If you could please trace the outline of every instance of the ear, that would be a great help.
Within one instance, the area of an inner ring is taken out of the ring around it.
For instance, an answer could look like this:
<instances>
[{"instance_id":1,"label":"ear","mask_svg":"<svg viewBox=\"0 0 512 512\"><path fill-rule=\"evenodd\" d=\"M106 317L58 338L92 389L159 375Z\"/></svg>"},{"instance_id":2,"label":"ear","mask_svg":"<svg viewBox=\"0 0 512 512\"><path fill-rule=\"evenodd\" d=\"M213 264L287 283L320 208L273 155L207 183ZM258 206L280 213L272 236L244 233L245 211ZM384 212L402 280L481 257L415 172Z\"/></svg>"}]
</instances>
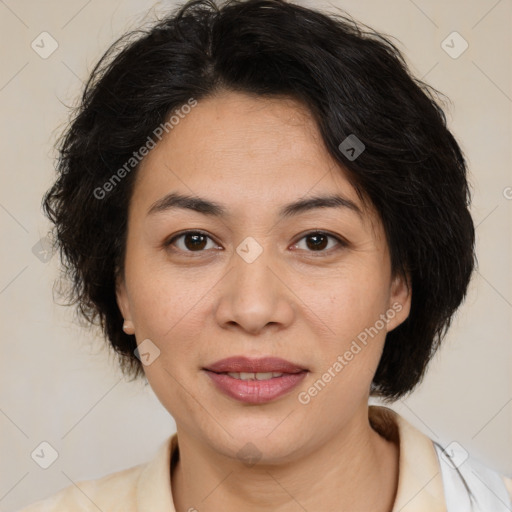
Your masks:
<instances>
[{"instance_id":1,"label":"ear","mask_svg":"<svg viewBox=\"0 0 512 512\"><path fill-rule=\"evenodd\" d=\"M388 318L387 329L388 332L394 329L406 320L409 315L410 311L412 295L412 289L409 276L404 277L397 274L393 279L391 286L390 295L387 314Z\"/></svg>"},{"instance_id":2,"label":"ear","mask_svg":"<svg viewBox=\"0 0 512 512\"><path fill-rule=\"evenodd\" d=\"M134 334L134 326L132 321L132 317L129 304L128 295L124 278L121 274L116 277L116 298L117 304L125 321L124 322L123 329L126 334Z\"/></svg>"}]
</instances>

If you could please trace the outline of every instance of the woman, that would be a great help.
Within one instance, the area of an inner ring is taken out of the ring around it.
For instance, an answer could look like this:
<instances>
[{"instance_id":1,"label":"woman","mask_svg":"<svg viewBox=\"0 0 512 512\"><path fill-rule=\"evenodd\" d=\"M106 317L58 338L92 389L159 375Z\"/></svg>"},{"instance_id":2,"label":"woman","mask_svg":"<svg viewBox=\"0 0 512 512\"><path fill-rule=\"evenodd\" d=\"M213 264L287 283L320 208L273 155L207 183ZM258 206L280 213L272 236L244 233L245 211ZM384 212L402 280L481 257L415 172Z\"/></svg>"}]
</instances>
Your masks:
<instances>
[{"instance_id":1,"label":"woman","mask_svg":"<svg viewBox=\"0 0 512 512\"><path fill-rule=\"evenodd\" d=\"M176 421L177 429L151 462L66 489L24 510L251 511L510 511L509 480L469 458L460 445L439 446L387 407L367 406L370 395L390 402L406 395L419 383L466 293L474 264L474 228L470 213L465 160L431 88L410 76L400 53L387 39L348 20L276 0L231 1L221 7L201 0L190 3L129 43L125 37L112 46L93 71L77 114L61 142L58 179L44 199L45 211L55 225L56 242L73 285L71 296L91 323L98 319L127 376L146 378L159 399Z\"/></svg>"}]
</instances>

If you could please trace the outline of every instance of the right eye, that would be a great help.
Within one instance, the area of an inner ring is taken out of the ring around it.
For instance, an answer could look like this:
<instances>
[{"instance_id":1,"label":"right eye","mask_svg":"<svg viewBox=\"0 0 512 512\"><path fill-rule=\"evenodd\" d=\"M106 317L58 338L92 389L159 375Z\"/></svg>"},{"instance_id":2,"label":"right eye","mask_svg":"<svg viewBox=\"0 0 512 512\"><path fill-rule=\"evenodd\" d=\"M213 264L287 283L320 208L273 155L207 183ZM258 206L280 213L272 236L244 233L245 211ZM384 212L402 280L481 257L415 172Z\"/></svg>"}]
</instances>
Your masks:
<instances>
[{"instance_id":1,"label":"right eye","mask_svg":"<svg viewBox=\"0 0 512 512\"><path fill-rule=\"evenodd\" d=\"M177 250L185 253L198 252L203 252L207 249L211 249L213 247L208 247L208 241L211 241L217 249L219 247L214 243L212 238L204 232L195 230L189 230L175 235L165 243L166 247L172 247L173 252Z\"/></svg>"}]
</instances>

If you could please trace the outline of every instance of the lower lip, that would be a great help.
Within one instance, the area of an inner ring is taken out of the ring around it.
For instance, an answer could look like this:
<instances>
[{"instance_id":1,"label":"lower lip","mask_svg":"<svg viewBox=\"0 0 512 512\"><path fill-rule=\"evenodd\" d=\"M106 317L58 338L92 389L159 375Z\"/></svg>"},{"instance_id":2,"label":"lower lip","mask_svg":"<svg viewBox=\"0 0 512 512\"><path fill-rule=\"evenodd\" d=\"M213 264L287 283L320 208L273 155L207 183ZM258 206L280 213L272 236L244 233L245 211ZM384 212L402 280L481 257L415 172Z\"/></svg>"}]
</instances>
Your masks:
<instances>
[{"instance_id":1,"label":"lower lip","mask_svg":"<svg viewBox=\"0 0 512 512\"><path fill-rule=\"evenodd\" d=\"M219 374L206 370L206 372L213 381L219 390L223 392L230 397L239 401L247 403L258 404L265 403L278 398L287 393L299 384L303 380L307 373L306 371L293 374L283 374L282 376L260 381L256 380L252 380L246 381L234 378L226 374Z\"/></svg>"}]
</instances>

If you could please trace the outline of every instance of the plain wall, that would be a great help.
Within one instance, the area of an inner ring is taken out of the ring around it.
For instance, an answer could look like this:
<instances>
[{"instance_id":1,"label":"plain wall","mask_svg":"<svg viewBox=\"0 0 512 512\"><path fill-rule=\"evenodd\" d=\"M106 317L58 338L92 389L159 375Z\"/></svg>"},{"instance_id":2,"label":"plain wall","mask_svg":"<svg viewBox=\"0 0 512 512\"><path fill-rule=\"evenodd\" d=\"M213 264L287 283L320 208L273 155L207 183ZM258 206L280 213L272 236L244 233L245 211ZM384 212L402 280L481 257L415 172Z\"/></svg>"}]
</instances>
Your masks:
<instances>
[{"instance_id":1,"label":"plain wall","mask_svg":"<svg viewBox=\"0 0 512 512\"><path fill-rule=\"evenodd\" d=\"M8 0L0 3L1 71L0 77L1 151L0 224L1 228L0 309L2 331L0 369L0 510L10 512L82 479L94 478L150 460L158 446L175 430L175 424L148 386L125 382L99 336L74 324L72 310L53 303L52 288L60 267L56 257L45 263L43 253L34 248L49 227L40 209L41 197L54 178L52 145L67 119L66 105L74 104L89 71L110 43L123 32L153 18L145 15L150 8L161 11L175 4L171 2L154 3L146 0L125 0L106 2L49 0L45 2ZM512 96L510 63L512 3L506 0L451 1L401 0L342 0L334 2L301 2L312 7L340 6L359 20L394 37L415 73L452 99L447 111L449 124L467 156L473 192L473 213L477 230L479 268L472 281L469 294L424 382L411 396L391 406L431 438L447 444L454 439L480 459L512 477L512 384L511 373L512 320L511 243L512 203L511 130ZM49 442L60 454L56 462L45 471L35 464L30 455L43 440ZM440 43L456 30L470 45L457 59L448 55ZM44 60L30 45L45 30L59 43L56 51Z\"/></svg>"}]
</instances>

